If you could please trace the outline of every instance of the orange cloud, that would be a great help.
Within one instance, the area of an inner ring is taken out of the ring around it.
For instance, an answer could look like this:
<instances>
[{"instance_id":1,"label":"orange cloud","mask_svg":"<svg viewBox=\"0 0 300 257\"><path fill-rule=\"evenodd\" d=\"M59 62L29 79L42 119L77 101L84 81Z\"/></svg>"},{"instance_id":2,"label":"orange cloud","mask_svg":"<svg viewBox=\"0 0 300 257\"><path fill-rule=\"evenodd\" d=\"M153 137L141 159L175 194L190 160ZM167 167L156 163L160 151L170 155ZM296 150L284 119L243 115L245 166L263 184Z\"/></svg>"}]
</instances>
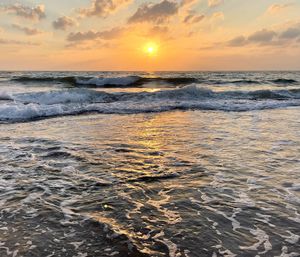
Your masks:
<instances>
[{"instance_id":1,"label":"orange cloud","mask_svg":"<svg viewBox=\"0 0 300 257\"><path fill-rule=\"evenodd\" d=\"M213 22L223 21L225 18L225 16L223 12L215 12L215 14L214 12L210 18L211 22L215 23Z\"/></svg>"},{"instance_id":2,"label":"orange cloud","mask_svg":"<svg viewBox=\"0 0 300 257\"><path fill-rule=\"evenodd\" d=\"M290 44L296 43L300 38L300 22L296 22L298 23L291 24L287 27L282 28L277 30L265 29L259 30L251 34L247 37L245 37L242 35L236 37L228 41L226 45L234 47L239 47L251 44L254 44L264 46L268 45L283 46Z\"/></svg>"},{"instance_id":3,"label":"orange cloud","mask_svg":"<svg viewBox=\"0 0 300 257\"><path fill-rule=\"evenodd\" d=\"M116 11L125 5L130 3L133 0L93 0L92 3L91 7L87 8L81 8L79 11L80 14L87 17L95 16L102 17L106 17L110 14Z\"/></svg>"},{"instance_id":4,"label":"orange cloud","mask_svg":"<svg viewBox=\"0 0 300 257\"><path fill-rule=\"evenodd\" d=\"M268 14L276 14L288 8L294 4L290 3L287 3L289 4L274 4L269 7L266 12Z\"/></svg>"},{"instance_id":5,"label":"orange cloud","mask_svg":"<svg viewBox=\"0 0 300 257\"><path fill-rule=\"evenodd\" d=\"M17 16L33 20L40 20L46 17L44 5L38 5L35 7L30 7L19 4L12 4L14 5L10 5L3 7L2 8L3 11L9 13L13 14Z\"/></svg>"},{"instance_id":6,"label":"orange cloud","mask_svg":"<svg viewBox=\"0 0 300 257\"><path fill-rule=\"evenodd\" d=\"M37 43L29 41L22 41L16 40L4 39L0 38L0 45L20 45L33 46L37 46L41 44Z\"/></svg>"},{"instance_id":7,"label":"orange cloud","mask_svg":"<svg viewBox=\"0 0 300 257\"><path fill-rule=\"evenodd\" d=\"M70 33L67 38L68 41L78 42L81 41L87 41L97 39L102 39L106 40L113 39L119 36L123 33L124 30L125 29L116 27L110 30L100 31L94 31L92 30L84 32Z\"/></svg>"},{"instance_id":8,"label":"orange cloud","mask_svg":"<svg viewBox=\"0 0 300 257\"><path fill-rule=\"evenodd\" d=\"M216 7L222 4L223 4L224 0L208 0L208 6L211 7Z\"/></svg>"},{"instance_id":9,"label":"orange cloud","mask_svg":"<svg viewBox=\"0 0 300 257\"><path fill-rule=\"evenodd\" d=\"M183 22L189 24L197 23L201 21L205 18L205 15L199 14L201 15L198 15L190 13L191 14L189 14L184 18Z\"/></svg>"}]
</instances>

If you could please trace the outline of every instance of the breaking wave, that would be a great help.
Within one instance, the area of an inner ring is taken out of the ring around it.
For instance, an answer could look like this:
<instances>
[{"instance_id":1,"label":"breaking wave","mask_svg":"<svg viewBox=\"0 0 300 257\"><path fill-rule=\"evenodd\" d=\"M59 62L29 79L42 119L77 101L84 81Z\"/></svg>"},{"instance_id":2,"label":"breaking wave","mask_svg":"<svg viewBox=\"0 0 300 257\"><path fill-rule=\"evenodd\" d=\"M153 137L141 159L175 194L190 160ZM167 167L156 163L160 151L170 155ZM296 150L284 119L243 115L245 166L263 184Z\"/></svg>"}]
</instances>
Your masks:
<instances>
[{"instance_id":1,"label":"breaking wave","mask_svg":"<svg viewBox=\"0 0 300 257\"><path fill-rule=\"evenodd\" d=\"M245 91L228 91L218 92L214 91L194 85L190 85L182 88L169 90L164 90L153 92L140 92L132 93L124 92L112 93L102 92L81 88L77 89L59 90L47 92L29 93L16 94L12 95L6 94L0 97L9 100L0 105L0 121L5 122L10 122L27 121L57 116L72 115L87 113L125 114L155 112L159 112L175 110L204 110L231 111L235 112L256 110L280 108L292 106L300 106L300 89L284 90L267 90Z\"/></svg>"}]
</instances>

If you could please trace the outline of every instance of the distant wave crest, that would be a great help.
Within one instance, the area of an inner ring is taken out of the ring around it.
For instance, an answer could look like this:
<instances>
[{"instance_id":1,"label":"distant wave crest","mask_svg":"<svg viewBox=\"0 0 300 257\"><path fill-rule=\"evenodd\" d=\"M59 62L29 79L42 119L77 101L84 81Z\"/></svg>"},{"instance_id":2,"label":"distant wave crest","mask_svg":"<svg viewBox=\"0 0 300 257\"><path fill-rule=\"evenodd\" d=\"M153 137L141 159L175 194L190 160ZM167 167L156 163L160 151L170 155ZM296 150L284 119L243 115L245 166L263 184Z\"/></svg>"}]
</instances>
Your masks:
<instances>
[{"instance_id":1,"label":"distant wave crest","mask_svg":"<svg viewBox=\"0 0 300 257\"><path fill-rule=\"evenodd\" d=\"M49 82L58 83L63 83L70 84L74 86L100 87L138 87L144 84L151 83L151 82L166 83L174 85L184 84L188 84L193 83L199 81L195 78L185 77L153 77L155 78L136 76L109 77L78 77L74 76L60 77L44 77L21 76L12 78L13 81L24 83L51 83Z\"/></svg>"},{"instance_id":2,"label":"distant wave crest","mask_svg":"<svg viewBox=\"0 0 300 257\"><path fill-rule=\"evenodd\" d=\"M263 80L240 79L236 80L220 79L205 79L193 77L160 77L162 76L154 77L131 76L103 77L80 77L72 76L58 77L52 76L20 76L18 77L13 77L12 80L22 83L63 83L71 85L75 87L140 87L148 83L161 83L173 85L182 85L182 86L194 83L197 83L207 85L223 85L227 84L242 85L256 85L254 84L261 85L265 84L280 85L291 85L299 83L299 81L292 79L279 78L275 79Z\"/></svg>"}]
</instances>

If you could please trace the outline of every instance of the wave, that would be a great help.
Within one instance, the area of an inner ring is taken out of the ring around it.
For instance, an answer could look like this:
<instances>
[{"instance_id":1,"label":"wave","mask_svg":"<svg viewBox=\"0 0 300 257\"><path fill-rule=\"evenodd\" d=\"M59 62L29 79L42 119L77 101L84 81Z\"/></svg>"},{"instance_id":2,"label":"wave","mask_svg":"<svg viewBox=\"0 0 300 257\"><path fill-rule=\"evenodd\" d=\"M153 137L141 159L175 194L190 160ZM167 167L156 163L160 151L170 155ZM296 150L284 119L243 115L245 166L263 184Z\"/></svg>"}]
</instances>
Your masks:
<instances>
[{"instance_id":1,"label":"wave","mask_svg":"<svg viewBox=\"0 0 300 257\"><path fill-rule=\"evenodd\" d=\"M265 80L259 79L237 79L239 80L225 79L219 80L213 79L209 79L198 77L183 77L185 76L177 77L150 77L134 76L100 77L89 77L67 76L63 77L47 76L22 76L18 77L13 77L12 80L22 83L62 83L74 86L75 87L141 87L149 83L166 84L178 86L182 85L186 85L194 83L200 83L206 85L224 85L228 84L243 85L262 85L266 84L275 85L294 85L300 83L299 81L292 79L281 78Z\"/></svg>"},{"instance_id":2,"label":"wave","mask_svg":"<svg viewBox=\"0 0 300 257\"><path fill-rule=\"evenodd\" d=\"M198 83L208 85L224 85L228 84L243 85L262 85L266 84L277 85L291 85L298 84L299 81L292 79L287 79L283 78L264 80L241 79L237 80L223 79L224 80L207 79L191 77L150 77L132 76L110 77L78 77L74 76L58 77L40 77L22 76L20 77L13 77L12 80L23 83L63 83L74 86L84 87L140 87L148 83L161 83L173 85L186 85L194 83Z\"/></svg>"},{"instance_id":3,"label":"wave","mask_svg":"<svg viewBox=\"0 0 300 257\"><path fill-rule=\"evenodd\" d=\"M0 101L12 100L12 96L9 94L5 92L0 92Z\"/></svg>"},{"instance_id":4,"label":"wave","mask_svg":"<svg viewBox=\"0 0 300 257\"><path fill-rule=\"evenodd\" d=\"M72 89L70 90L60 90L45 92L26 93L16 94L10 98L18 102L22 102L24 104L28 104L33 103L43 105L66 104L73 103L89 103L106 102L114 100L116 95L103 92L99 92L87 89Z\"/></svg>"},{"instance_id":5,"label":"wave","mask_svg":"<svg viewBox=\"0 0 300 257\"><path fill-rule=\"evenodd\" d=\"M14 77L10 80L24 83L47 83L51 82L64 83L75 85L76 83L76 77L72 76L60 77L51 77L53 76L46 77L42 77L24 76L20 76L18 77Z\"/></svg>"},{"instance_id":6,"label":"wave","mask_svg":"<svg viewBox=\"0 0 300 257\"><path fill-rule=\"evenodd\" d=\"M211 100L217 99L230 100L236 99L245 100L275 100L296 99L300 99L300 89L282 90L266 90L244 91L240 90L230 91L224 91L218 92L205 88L200 87L196 85L191 85L181 88L166 90L162 90L154 92L138 92L130 93L126 92L110 93L102 91L97 91L82 88L78 89L58 90L46 92L22 93L12 95L6 94L0 95L0 99L12 100L26 104L33 103L43 105L68 104L103 103L127 101L146 101L169 100L202 100L206 99Z\"/></svg>"},{"instance_id":7,"label":"wave","mask_svg":"<svg viewBox=\"0 0 300 257\"><path fill-rule=\"evenodd\" d=\"M260 85L263 84L263 81L255 80L243 79L239 79L241 80L213 80L203 81L205 84L205 82L209 84L221 85L228 84L256 84Z\"/></svg>"},{"instance_id":8,"label":"wave","mask_svg":"<svg viewBox=\"0 0 300 257\"><path fill-rule=\"evenodd\" d=\"M181 85L187 84L194 83L198 81L198 79L189 77L156 77L152 78L150 77L132 76L110 77L78 77L74 76L60 77L41 77L23 76L18 77L13 77L12 80L22 83L64 83L75 86L101 87L139 87L145 84L153 82L170 84L173 85Z\"/></svg>"},{"instance_id":9,"label":"wave","mask_svg":"<svg viewBox=\"0 0 300 257\"><path fill-rule=\"evenodd\" d=\"M298 81L293 79L289 79L279 78L280 79L258 80L246 79L232 80L228 79L220 80L213 80L215 79L209 80L202 80L201 82L205 84L222 85L227 84L246 85L262 85L267 84L274 85L292 85L297 84L300 82Z\"/></svg>"},{"instance_id":10,"label":"wave","mask_svg":"<svg viewBox=\"0 0 300 257\"><path fill-rule=\"evenodd\" d=\"M83 85L103 86L127 86L132 85L142 79L141 77L137 76L125 76L127 77L123 77L103 78L92 78L87 80L81 79L76 79L76 84Z\"/></svg>"},{"instance_id":11,"label":"wave","mask_svg":"<svg viewBox=\"0 0 300 257\"><path fill-rule=\"evenodd\" d=\"M276 84L295 84L299 82L299 81L292 79L285 79L279 78L281 79L276 79L269 81Z\"/></svg>"},{"instance_id":12,"label":"wave","mask_svg":"<svg viewBox=\"0 0 300 257\"><path fill-rule=\"evenodd\" d=\"M9 96L11 100L0 105L0 121L5 122L10 122L27 121L65 115L76 115L86 113L121 114L125 114L155 112L161 112L175 110L202 110L231 111L235 112L278 108L282 108L292 106L300 106L300 89L286 90L267 90L245 91L226 91L218 92L192 85L181 88L169 90L163 90L154 92L118 93L112 93L100 92L89 89L73 89L45 92L17 94Z\"/></svg>"}]
</instances>

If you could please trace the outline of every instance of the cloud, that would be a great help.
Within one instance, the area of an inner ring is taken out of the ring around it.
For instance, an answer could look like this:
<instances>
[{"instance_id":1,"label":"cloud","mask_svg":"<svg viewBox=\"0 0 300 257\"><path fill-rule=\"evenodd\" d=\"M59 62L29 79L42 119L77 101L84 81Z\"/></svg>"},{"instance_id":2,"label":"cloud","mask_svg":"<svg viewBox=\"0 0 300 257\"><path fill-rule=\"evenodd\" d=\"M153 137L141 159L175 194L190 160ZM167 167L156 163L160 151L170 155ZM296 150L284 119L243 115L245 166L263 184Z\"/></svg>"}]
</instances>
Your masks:
<instances>
[{"instance_id":1,"label":"cloud","mask_svg":"<svg viewBox=\"0 0 300 257\"><path fill-rule=\"evenodd\" d=\"M102 17L106 17L110 14L116 11L125 5L130 3L133 0L93 0L90 8L83 8L79 9L79 13L84 16L88 17L95 16Z\"/></svg>"},{"instance_id":2,"label":"cloud","mask_svg":"<svg viewBox=\"0 0 300 257\"><path fill-rule=\"evenodd\" d=\"M31 36L43 33L44 32L35 28L24 27L17 24L13 24L12 27L18 30L23 32L27 35Z\"/></svg>"},{"instance_id":3,"label":"cloud","mask_svg":"<svg viewBox=\"0 0 300 257\"><path fill-rule=\"evenodd\" d=\"M276 35L277 35L276 32L275 32L271 30L263 29L254 33L248 37L248 41L258 43L266 43L271 42Z\"/></svg>"},{"instance_id":4,"label":"cloud","mask_svg":"<svg viewBox=\"0 0 300 257\"><path fill-rule=\"evenodd\" d=\"M199 1L197 0L182 0L180 5L183 6L189 6L189 7L197 3Z\"/></svg>"},{"instance_id":5,"label":"cloud","mask_svg":"<svg viewBox=\"0 0 300 257\"><path fill-rule=\"evenodd\" d=\"M119 28L117 27L110 30L100 31L94 31L92 30L84 32L70 33L67 38L68 41L73 42L87 41L97 39L101 39L108 40L116 38L122 34L124 30L123 28Z\"/></svg>"},{"instance_id":6,"label":"cloud","mask_svg":"<svg viewBox=\"0 0 300 257\"><path fill-rule=\"evenodd\" d=\"M158 25L151 27L148 31L148 32L143 35L144 37L149 38L155 38L166 41L173 40L174 38L170 35L170 31L169 27L165 26L159 26Z\"/></svg>"},{"instance_id":7,"label":"cloud","mask_svg":"<svg viewBox=\"0 0 300 257\"><path fill-rule=\"evenodd\" d=\"M165 26L156 26L152 27L149 31L149 35L165 35L169 32L169 28Z\"/></svg>"},{"instance_id":8,"label":"cloud","mask_svg":"<svg viewBox=\"0 0 300 257\"><path fill-rule=\"evenodd\" d=\"M76 21L70 17L66 16L61 16L63 17L60 17L54 21L53 20L52 26L53 24L54 29L59 30L65 30L69 27L75 26L76 25Z\"/></svg>"},{"instance_id":9,"label":"cloud","mask_svg":"<svg viewBox=\"0 0 300 257\"><path fill-rule=\"evenodd\" d=\"M38 43L27 41L12 40L0 38L0 45L22 45L33 46L37 46L41 44Z\"/></svg>"},{"instance_id":10,"label":"cloud","mask_svg":"<svg viewBox=\"0 0 300 257\"><path fill-rule=\"evenodd\" d=\"M276 14L289 7L293 5L292 3L287 3L289 4L274 4L269 7L266 12L268 14Z\"/></svg>"},{"instance_id":11,"label":"cloud","mask_svg":"<svg viewBox=\"0 0 300 257\"><path fill-rule=\"evenodd\" d=\"M216 7L224 3L224 0L208 0L208 6L211 7Z\"/></svg>"},{"instance_id":12,"label":"cloud","mask_svg":"<svg viewBox=\"0 0 300 257\"><path fill-rule=\"evenodd\" d=\"M234 38L228 42L228 46L242 46L246 44L247 44L247 39L243 36L238 36Z\"/></svg>"},{"instance_id":13,"label":"cloud","mask_svg":"<svg viewBox=\"0 0 300 257\"><path fill-rule=\"evenodd\" d=\"M156 4L151 3L149 4L145 4L141 5L135 13L129 18L128 22L130 23L143 22L147 22L160 23L166 21L170 17L176 14L177 14L179 8L179 4L175 2L166 0L164 0Z\"/></svg>"},{"instance_id":14,"label":"cloud","mask_svg":"<svg viewBox=\"0 0 300 257\"><path fill-rule=\"evenodd\" d=\"M66 49L74 50L74 49L82 51L86 51L93 50L96 48L110 48L113 46L110 43L106 42L102 42L96 41L98 42L93 42L87 41L87 42L80 44L79 44L75 42L71 42L65 45Z\"/></svg>"},{"instance_id":15,"label":"cloud","mask_svg":"<svg viewBox=\"0 0 300 257\"><path fill-rule=\"evenodd\" d=\"M205 15L200 15L190 14L186 16L183 21L184 23L189 24L197 23L201 21L205 18Z\"/></svg>"},{"instance_id":16,"label":"cloud","mask_svg":"<svg viewBox=\"0 0 300 257\"><path fill-rule=\"evenodd\" d=\"M214 22L222 21L226 18L225 17L223 12L216 12L214 13L213 13L210 19L213 23Z\"/></svg>"},{"instance_id":17,"label":"cloud","mask_svg":"<svg viewBox=\"0 0 300 257\"><path fill-rule=\"evenodd\" d=\"M300 37L300 22L292 26L287 28L280 34L280 38L283 39L293 39L299 37Z\"/></svg>"},{"instance_id":18,"label":"cloud","mask_svg":"<svg viewBox=\"0 0 300 257\"><path fill-rule=\"evenodd\" d=\"M90 30L91 31L82 32L70 33L67 38L68 41L86 41L96 39L98 36L98 32Z\"/></svg>"},{"instance_id":19,"label":"cloud","mask_svg":"<svg viewBox=\"0 0 300 257\"><path fill-rule=\"evenodd\" d=\"M5 6L1 8L4 12L16 15L17 16L33 20L40 20L46 17L44 5L38 5L35 7L30 7L19 4L15 4L11 5Z\"/></svg>"},{"instance_id":20,"label":"cloud","mask_svg":"<svg viewBox=\"0 0 300 257\"><path fill-rule=\"evenodd\" d=\"M230 40L226 43L227 46L238 47L244 46L246 45L255 44L264 46L269 45L274 45L281 46L294 43L298 40L300 40L300 22L296 22L298 23L291 24L287 27L275 30L263 29L255 32L247 37L246 37L242 35L236 37Z\"/></svg>"}]
</instances>

